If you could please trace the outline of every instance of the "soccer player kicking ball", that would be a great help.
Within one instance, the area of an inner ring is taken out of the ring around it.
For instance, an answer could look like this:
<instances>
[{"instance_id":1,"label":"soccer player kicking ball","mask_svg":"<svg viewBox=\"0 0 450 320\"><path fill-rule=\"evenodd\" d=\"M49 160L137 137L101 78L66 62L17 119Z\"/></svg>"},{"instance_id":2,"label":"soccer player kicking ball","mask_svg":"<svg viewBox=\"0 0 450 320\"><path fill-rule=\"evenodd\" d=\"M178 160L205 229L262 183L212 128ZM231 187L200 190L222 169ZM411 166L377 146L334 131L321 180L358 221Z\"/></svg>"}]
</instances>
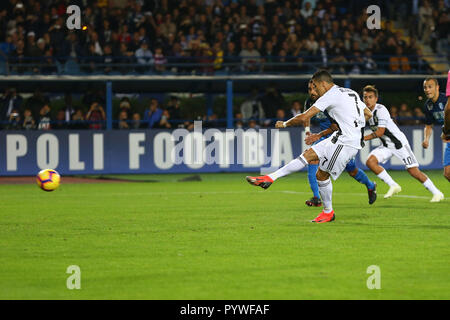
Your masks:
<instances>
[{"instance_id":1,"label":"soccer player kicking ball","mask_svg":"<svg viewBox=\"0 0 450 320\"><path fill-rule=\"evenodd\" d=\"M266 189L277 179L302 169L307 166L309 162L319 160L319 166L316 175L318 181L319 191L323 204L323 211L312 222L323 223L335 220L335 215L332 205L332 185L330 175L335 180L339 177L349 161L356 155L363 145L363 132L366 121L372 114L360 99L357 93L350 89L342 88L334 84L332 77L326 70L316 71L311 79L314 89L319 97L309 109L285 122L277 121L276 128L281 128L299 125L305 126L313 116L320 112L326 111L331 118L336 121L339 128L334 134L305 151L301 155L273 173L265 176L255 177L246 177L247 181L252 184Z\"/></svg>"},{"instance_id":2,"label":"soccer player kicking ball","mask_svg":"<svg viewBox=\"0 0 450 320\"><path fill-rule=\"evenodd\" d=\"M392 120L388 110L382 104L377 104L378 96L378 90L373 86L367 85L363 90L363 98L365 103L372 112L373 116L368 121L373 133L364 137L365 141L377 138L381 139L382 145L374 149L369 155L366 164L374 173L390 187L384 198L389 198L393 195L401 191L401 188L378 162L386 163L393 155L402 160L409 174L421 182L433 195L431 202L438 202L444 199L443 193L437 189L431 180L423 173L418 169L419 165L406 137Z\"/></svg>"},{"instance_id":3,"label":"soccer player kicking ball","mask_svg":"<svg viewBox=\"0 0 450 320\"><path fill-rule=\"evenodd\" d=\"M337 125L333 123L327 114L323 112L320 112L312 118L317 121L321 130L319 133L312 134L310 133L309 120L305 127L306 134L307 136L305 140L307 145L316 144L330 136L335 131L339 129ZM373 204L376 200L377 196L376 189L376 184L370 180L363 170L359 169L356 165L355 157L348 162L348 163L345 169L350 176L360 183L365 185L367 187L369 200L369 204ZM308 169L308 178L311 190L313 191L313 197L305 202L306 205L318 207L322 205L320 198L316 175L319 163L318 161L309 162ZM305 102L305 111L311 107L318 98L317 94L314 89L311 80L308 85L308 92L310 97Z\"/></svg>"}]
</instances>

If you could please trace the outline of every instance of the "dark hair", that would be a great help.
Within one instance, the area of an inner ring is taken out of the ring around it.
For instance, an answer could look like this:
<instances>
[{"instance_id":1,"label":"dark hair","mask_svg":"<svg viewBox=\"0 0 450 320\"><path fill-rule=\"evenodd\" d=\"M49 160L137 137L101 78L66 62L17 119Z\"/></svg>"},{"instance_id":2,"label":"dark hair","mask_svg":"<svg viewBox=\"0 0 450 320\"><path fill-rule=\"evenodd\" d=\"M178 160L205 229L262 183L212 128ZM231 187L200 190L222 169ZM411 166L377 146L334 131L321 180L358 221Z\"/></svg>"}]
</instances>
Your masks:
<instances>
[{"instance_id":1,"label":"dark hair","mask_svg":"<svg viewBox=\"0 0 450 320\"><path fill-rule=\"evenodd\" d=\"M316 72L315 72L312 77L311 80L316 81L324 81L328 83L332 83L334 82L332 77L330 73L328 71L324 70L320 70Z\"/></svg>"},{"instance_id":2,"label":"dark hair","mask_svg":"<svg viewBox=\"0 0 450 320\"><path fill-rule=\"evenodd\" d=\"M377 98L378 96L378 91L374 85L367 85L363 88L363 92L373 92Z\"/></svg>"},{"instance_id":3,"label":"dark hair","mask_svg":"<svg viewBox=\"0 0 450 320\"><path fill-rule=\"evenodd\" d=\"M430 81L434 81L435 85L438 86L439 86L438 80L436 78L432 77L428 77L423 81L425 82Z\"/></svg>"}]
</instances>

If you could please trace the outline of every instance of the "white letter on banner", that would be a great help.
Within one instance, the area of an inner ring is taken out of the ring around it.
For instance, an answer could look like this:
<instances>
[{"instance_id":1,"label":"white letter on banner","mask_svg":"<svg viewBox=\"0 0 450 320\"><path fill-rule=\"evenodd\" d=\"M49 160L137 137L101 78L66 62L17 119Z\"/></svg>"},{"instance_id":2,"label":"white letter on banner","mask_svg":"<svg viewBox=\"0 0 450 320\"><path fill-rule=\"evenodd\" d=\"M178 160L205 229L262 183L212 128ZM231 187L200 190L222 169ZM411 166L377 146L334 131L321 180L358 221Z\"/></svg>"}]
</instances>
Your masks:
<instances>
[{"instance_id":1,"label":"white letter on banner","mask_svg":"<svg viewBox=\"0 0 450 320\"><path fill-rule=\"evenodd\" d=\"M37 158L37 164L40 169L44 169L48 168L53 169L57 168L59 160L59 142L57 137L53 134L42 134L37 140L36 146Z\"/></svg>"},{"instance_id":2,"label":"white letter on banner","mask_svg":"<svg viewBox=\"0 0 450 320\"><path fill-rule=\"evenodd\" d=\"M93 137L93 169L96 170L103 170L104 168L104 138L102 133L98 133L100 134L94 134Z\"/></svg>"},{"instance_id":3,"label":"white letter on banner","mask_svg":"<svg viewBox=\"0 0 450 320\"><path fill-rule=\"evenodd\" d=\"M17 158L24 156L27 152L27 140L24 135L16 134L8 134L6 137L6 150L7 162L6 171L17 171Z\"/></svg>"},{"instance_id":4,"label":"white letter on banner","mask_svg":"<svg viewBox=\"0 0 450 320\"><path fill-rule=\"evenodd\" d=\"M140 167L140 155L143 155L145 152L145 148L142 146L140 146L140 142L144 142L145 140L145 133L130 133L129 136L129 169L139 169Z\"/></svg>"},{"instance_id":5,"label":"white letter on banner","mask_svg":"<svg viewBox=\"0 0 450 320\"><path fill-rule=\"evenodd\" d=\"M218 164L222 163L222 153L223 137L222 133L220 130L212 128L205 131L204 135L205 147L203 156L203 160L207 165ZM206 142L210 142L207 146Z\"/></svg>"},{"instance_id":6,"label":"white letter on banner","mask_svg":"<svg viewBox=\"0 0 450 320\"><path fill-rule=\"evenodd\" d=\"M218 164L220 168L229 168L230 164L234 164L234 140L235 138L233 129L227 129L224 133L217 129L209 129L205 131L204 138L205 142L212 140L212 137L214 137L214 141L209 144L205 147L205 154L204 152L205 163L209 165L212 164ZM212 154L214 150L214 157Z\"/></svg>"},{"instance_id":7,"label":"white letter on banner","mask_svg":"<svg viewBox=\"0 0 450 320\"><path fill-rule=\"evenodd\" d=\"M69 134L69 169L72 170L84 170L85 168L85 163L79 159L79 153L80 149L79 144L79 134Z\"/></svg>"},{"instance_id":8,"label":"white letter on banner","mask_svg":"<svg viewBox=\"0 0 450 320\"><path fill-rule=\"evenodd\" d=\"M156 135L154 139L153 148L154 164L158 169L167 170L171 168L174 164L174 143L173 138L171 134L167 132L161 132Z\"/></svg>"},{"instance_id":9,"label":"white letter on banner","mask_svg":"<svg viewBox=\"0 0 450 320\"><path fill-rule=\"evenodd\" d=\"M203 136L201 132L190 132L186 137L184 143L184 161L185 165L192 169L198 169L204 166L203 158L203 154L204 146Z\"/></svg>"},{"instance_id":10,"label":"white letter on banner","mask_svg":"<svg viewBox=\"0 0 450 320\"><path fill-rule=\"evenodd\" d=\"M242 140L243 160L243 167L258 167L264 164L264 150L263 139L262 135L257 132L253 129L249 129L243 132Z\"/></svg>"},{"instance_id":11,"label":"white letter on banner","mask_svg":"<svg viewBox=\"0 0 450 320\"><path fill-rule=\"evenodd\" d=\"M173 160L172 160L175 165L179 165L183 163L183 156L185 152L184 150L185 140L189 132L187 129L175 129L172 133L172 138L175 148L174 146L173 156Z\"/></svg>"},{"instance_id":12,"label":"white letter on banner","mask_svg":"<svg viewBox=\"0 0 450 320\"><path fill-rule=\"evenodd\" d=\"M186 166L192 169L198 169L204 166L203 156L204 152L204 141L202 131L202 121L194 121L194 132L189 133L185 138L184 149L184 162Z\"/></svg>"},{"instance_id":13,"label":"white letter on banner","mask_svg":"<svg viewBox=\"0 0 450 320\"><path fill-rule=\"evenodd\" d=\"M292 142L291 144L290 133L287 131L271 130L271 160L272 158L271 164L271 168L276 167L276 168L280 167L283 161L285 166L289 162L293 159Z\"/></svg>"},{"instance_id":14,"label":"white letter on banner","mask_svg":"<svg viewBox=\"0 0 450 320\"><path fill-rule=\"evenodd\" d=\"M423 133L424 133L422 129L412 130L412 143L413 141L412 149L416 158L420 165L424 166L428 165L432 163L434 159L434 144L433 133L431 136L429 146L426 150L422 147L423 137L424 139Z\"/></svg>"},{"instance_id":15,"label":"white letter on banner","mask_svg":"<svg viewBox=\"0 0 450 320\"><path fill-rule=\"evenodd\" d=\"M234 130L232 129L227 129L223 134L222 138L223 136L222 144L220 154L220 165L219 163L220 168L229 168L230 164L234 164L234 154L235 142L234 144L235 137Z\"/></svg>"}]
</instances>

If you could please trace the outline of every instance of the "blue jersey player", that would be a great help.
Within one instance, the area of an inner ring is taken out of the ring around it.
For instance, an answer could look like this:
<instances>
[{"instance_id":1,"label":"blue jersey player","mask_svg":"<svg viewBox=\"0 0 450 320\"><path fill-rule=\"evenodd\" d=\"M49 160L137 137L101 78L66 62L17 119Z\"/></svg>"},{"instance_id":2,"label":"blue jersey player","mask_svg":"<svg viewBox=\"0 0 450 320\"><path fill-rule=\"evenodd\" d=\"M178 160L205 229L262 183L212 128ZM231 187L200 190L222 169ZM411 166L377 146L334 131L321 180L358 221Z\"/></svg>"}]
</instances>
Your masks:
<instances>
[{"instance_id":1,"label":"blue jersey player","mask_svg":"<svg viewBox=\"0 0 450 320\"><path fill-rule=\"evenodd\" d=\"M445 157L446 160L444 164L444 175L450 183L450 71L449 69L448 73L446 93L447 98L447 102L445 108L444 117L445 117L443 129L443 133L442 133L441 137L444 142L446 142Z\"/></svg>"},{"instance_id":2,"label":"blue jersey player","mask_svg":"<svg viewBox=\"0 0 450 320\"><path fill-rule=\"evenodd\" d=\"M310 120L319 124L320 129L320 133L314 134L310 134L310 128L308 125L305 129L307 137L305 141L308 144L316 144L330 136L332 132L339 130L337 125L326 113L320 112ZM352 159L347 165L345 169L354 179L363 184L365 184L368 190L369 198L369 204L373 204L375 201L377 196L376 191L376 183L372 182L363 171L356 167L355 159ZM313 197L305 202L307 206L321 206L318 183L316 178L316 174L318 167L318 162L310 162L308 165L308 178L311 189L313 193ZM318 98L310 82L308 85L308 92L310 97L305 101L305 112L313 103Z\"/></svg>"},{"instance_id":3,"label":"blue jersey player","mask_svg":"<svg viewBox=\"0 0 450 320\"><path fill-rule=\"evenodd\" d=\"M425 121L425 125L424 140L422 144L426 150L429 146L429 142L432 132L432 128L434 124L440 125L444 125L445 113L445 107L447 103L447 98L445 94L439 92L439 85L437 79L432 77L425 79L423 86L424 92L428 99L426 101L424 107ZM444 168L444 174L446 178L450 181L450 142L446 141L446 145L443 164Z\"/></svg>"}]
</instances>

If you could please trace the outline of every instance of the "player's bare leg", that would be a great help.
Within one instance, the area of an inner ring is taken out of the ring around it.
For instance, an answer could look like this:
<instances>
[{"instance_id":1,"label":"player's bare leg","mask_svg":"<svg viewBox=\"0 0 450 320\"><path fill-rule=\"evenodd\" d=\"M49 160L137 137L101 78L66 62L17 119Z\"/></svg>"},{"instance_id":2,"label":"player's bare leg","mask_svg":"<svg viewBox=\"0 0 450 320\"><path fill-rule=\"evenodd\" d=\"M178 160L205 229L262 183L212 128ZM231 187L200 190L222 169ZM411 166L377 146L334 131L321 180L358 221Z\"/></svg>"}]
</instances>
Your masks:
<instances>
[{"instance_id":1,"label":"player's bare leg","mask_svg":"<svg viewBox=\"0 0 450 320\"><path fill-rule=\"evenodd\" d=\"M330 177L330 173L323 171L319 168L316 175L319 187L319 191L323 204L323 211L311 222L319 223L330 222L335 220L335 215L332 206L332 183Z\"/></svg>"},{"instance_id":2,"label":"player's bare leg","mask_svg":"<svg viewBox=\"0 0 450 320\"><path fill-rule=\"evenodd\" d=\"M402 190L399 184L395 182L392 178L383 167L379 165L378 160L374 155L372 155L367 159L366 163L367 167L374 173L384 182L390 187L388 191L384 196L384 198L389 198L393 195L400 192Z\"/></svg>"},{"instance_id":3,"label":"player's bare leg","mask_svg":"<svg viewBox=\"0 0 450 320\"><path fill-rule=\"evenodd\" d=\"M436 188L432 181L428 177L427 175L420 171L418 167L414 167L412 168L408 168L407 170L409 174L423 184L426 189L430 191L433 194L433 198L429 201L432 202L438 202L444 199L444 195L443 194L440 190Z\"/></svg>"},{"instance_id":4,"label":"player's bare leg","mask_svg":"<svg viewBox=\"0 0 450 320\"><path fill-rule=\"evenodd\" d=\"M282 177L301 170L308 165L309 162L314 160L318 161L317 154L311 149L307 149L304 153L273 173L265 176L261 176L257 177L247 176L246 179L249 183L253 185L262 187L262 188L266 189L276 180Z\"/></svg>"},{"instance_id":5,"label":"player's bare leg","mask_svg":"<svg viewBox=\"0 0 450 320\"><path fill-rule=\"evenodd\" d=\"M408 173L413 177L423 184L428 178L427 176L416 167L412 168L407 169Z\"/></svg>"},{"instance_id":6,"label":"player's bare leg","mask_svg":"<svg viewBox=\"0 0 450 320\"><path fill-rule=\"evenodd\" d=\"M450 182L450 164L449 166L445 166L444 169L444 175L446 179Z\"/></svg>"}]
</instances>

